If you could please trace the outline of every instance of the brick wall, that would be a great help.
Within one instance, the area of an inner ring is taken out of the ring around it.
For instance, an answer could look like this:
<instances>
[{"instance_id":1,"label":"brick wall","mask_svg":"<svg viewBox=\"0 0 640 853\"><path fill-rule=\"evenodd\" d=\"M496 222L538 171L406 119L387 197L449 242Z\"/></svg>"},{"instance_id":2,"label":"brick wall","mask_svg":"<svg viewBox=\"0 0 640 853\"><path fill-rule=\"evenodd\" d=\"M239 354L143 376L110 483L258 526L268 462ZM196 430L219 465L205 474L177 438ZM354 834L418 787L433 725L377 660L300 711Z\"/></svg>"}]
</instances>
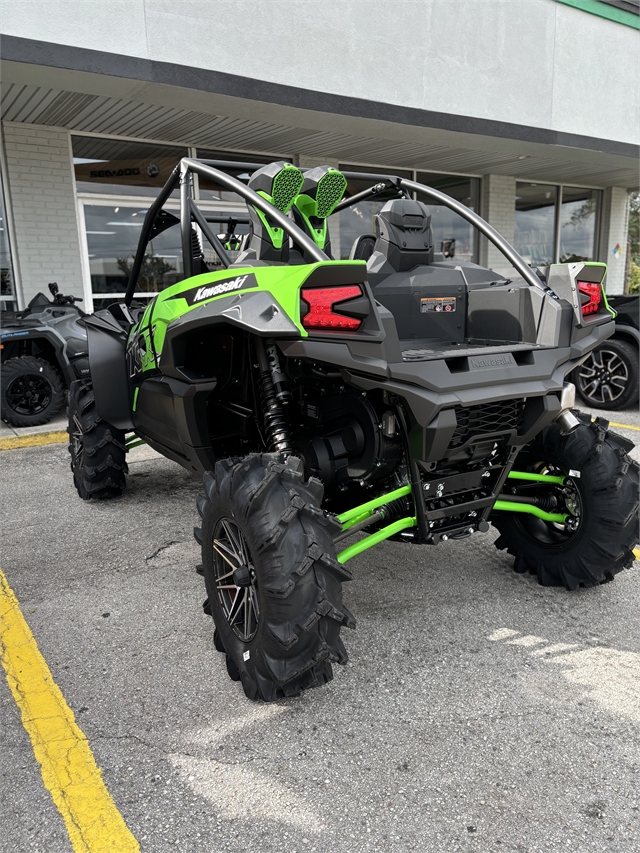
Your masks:
<instances>
[{"instance_id":1,"label":"brick wall","mask_svg":"<svg viewBox=\"0 0 640 853\"><path fill-rule=\"evenodd\" d=\"M498 175L485 175L482 180L481 197L481 215L488 222L512 245L514 241L516 180L514 177ZM499 250L483 236L480 236L480 264L490 268L501 274L512 276L513 272L512 267Z\"/></svg>"},{"instance_id":2,"label":"brick wall","mask_svg":"<svg viewBox=\"0 0 640 853\"><path fill-rule=\"evenodd\" d=\"M25 305L39 291L47 292L47 283L57 281L62 292L83 296L83 286L77 216L73 187L69 137L68 131L31 125L5 124L4 131L8 184L6 190L12 206L17 244L15 248L18 259Z\"/></svg>"},{"instance_id":3,"label":"brick wall","mask_svg":"<svg viewBox=\"0 0 640 853\"><path fill-rule=\"evenodd\" d=\"M625 270L627 250L628 215L628 196L626 188L610 187L604 191L603 197L601 233L598 259L608 265L606 289L609 294L620 294L624 292ZM619 244L622 250L614 255L614 248Z\"/></svg>"}]
</instances>

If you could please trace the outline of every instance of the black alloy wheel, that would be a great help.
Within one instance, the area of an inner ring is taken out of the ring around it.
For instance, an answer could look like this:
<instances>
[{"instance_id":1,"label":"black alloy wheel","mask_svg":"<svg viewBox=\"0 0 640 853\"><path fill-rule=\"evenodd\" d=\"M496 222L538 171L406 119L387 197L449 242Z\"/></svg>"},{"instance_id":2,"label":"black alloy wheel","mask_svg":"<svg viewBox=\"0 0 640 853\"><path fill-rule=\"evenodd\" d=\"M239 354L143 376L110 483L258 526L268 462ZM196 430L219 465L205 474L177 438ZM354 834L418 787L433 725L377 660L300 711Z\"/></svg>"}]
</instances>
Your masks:
<instances>
[{"instance_id":1,"label":"black alloy wheel","mask_svg":"<svg viewBox=\"0 0 640 853\"><path fill-rule=\"evenodd\" d=\"M586 361L574 371L573 377L579 394L588 405L594 408L616 410L630 406L637 402L639 393L638 350L628 342L612 338L590 353Z\"/></svg>"},{"instance_id":2,"label":"black alloy wheel","mask_svg":"<svg viewBox=\"0 0 640 853\"><path fill-rule=\"evenodd\" d=\"M236 636L244 643L250 642L256 634L260 613L256 574L248 546L241 530L234 520L221 517L216 526L213 539L215 586L220 606L226 620Z\"/></svg>"},{"instance_id":3,"label":"black alloy wheel","mask_svg":"<svg viewBox=\"0 0 640 853\"><path fill-rule=\"evenodd\" d=\"M64 402L64 388L60 374L46 361L29 355L7 360L2 367L2 419L13 426L22 427L45 424L55 416Z\"/></svg>"},{"instance_id":4,"label":"black alloy wheel","mask_svg":"<svg viewBox=\"0 0 640 853\"><path fill-rule=\"evenodd\" d=\"M337 562L333 538L340 525L321 509L324 489L319 480L305 478L302 460L277 454L250 454L246 457L217 461L214 471L204 473L203 481L205 494L196 501L203 526L194 531L202 550L202 565L207 594L205 612L213 616L215 649L225 654L227 673L233 681L240 681L248 699L273 701L328 682L333 676L332 663L345 663L348 657L339 633L342 627L355 627L355 621L342 601L342 582L352 577L348 568Z\"/></svg>"}]
</instances>

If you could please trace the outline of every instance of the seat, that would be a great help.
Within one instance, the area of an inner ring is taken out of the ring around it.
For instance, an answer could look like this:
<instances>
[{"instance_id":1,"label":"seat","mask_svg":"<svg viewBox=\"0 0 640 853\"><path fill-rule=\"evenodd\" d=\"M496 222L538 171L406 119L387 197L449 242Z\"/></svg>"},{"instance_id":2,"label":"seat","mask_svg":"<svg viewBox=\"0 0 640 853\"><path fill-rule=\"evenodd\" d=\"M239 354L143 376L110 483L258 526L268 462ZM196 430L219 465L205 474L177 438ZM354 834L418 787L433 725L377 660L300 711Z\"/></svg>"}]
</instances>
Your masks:
<instances>
[{"instance_id":1,"label":"seat","mask_svg":"<svg viewBox=\"0 0 640 853\"><path fill-rule=\"evenodd\" d=\"M433 236L431 226L431 216L427 207L421 202L406 198L389 200L376 217L376 231L377 237L373 253L368 264L369 271L375 274L389 274L393 272L406 272L418 266L432 264L434 255Z\"/></svg>"},{"instance_id":2,"label":"seat","mask_svg":"<svg viewBox=\"0 0 640 853\"><path fill-rule=\"evenodd\" d=\"M363 234L356 238L349 254L349 260L363 260L368 261L373 254L376 241L376 236L371 234Z\"/></svg>"}]
</instances>

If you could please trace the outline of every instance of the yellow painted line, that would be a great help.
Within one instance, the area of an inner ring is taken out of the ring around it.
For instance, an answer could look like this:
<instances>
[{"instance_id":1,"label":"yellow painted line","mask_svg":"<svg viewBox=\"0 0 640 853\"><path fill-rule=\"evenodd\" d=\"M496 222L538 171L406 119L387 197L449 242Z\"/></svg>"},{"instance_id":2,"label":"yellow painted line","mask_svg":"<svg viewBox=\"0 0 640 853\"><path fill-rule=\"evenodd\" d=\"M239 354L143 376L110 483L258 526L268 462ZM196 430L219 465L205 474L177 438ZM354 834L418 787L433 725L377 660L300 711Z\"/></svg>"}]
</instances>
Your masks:
<instances>
[{"instance_id":1,"label":"yellow painted line","mask_svg":"<svg viewBox=\"0 0 640 853\"><path fill-rule=\"evenodd\" d=\"M0 569L0 653L10 689L21 712L23 725L30 737L35 756L41 766L42 778L64 820L75 853L139 853L139 846L109 794L85 736L76 723L74 717L37 646L31 631L3 572Z\"/></svg>"},{"instance_id":2,"label":"yellow painted line","mask_svg":"<svg viewBox=\"0 0 640 853\"><path fill-rule=\"evenodd\" d=\"M64 442L68 440L68 435L66 431L54 431L45 433L17 436L13 436L0 439L0 450L8 450L26 447L45 445Z\"/></svg>"},{"instance_id":3,"label":"yellow painted line","mask_svg":"<svg viewBox=\"0 0 640 853\"><path fill-rule=\"evenodd\" d=\"M635 548L634 550L633 548L633 553L636 559L636 560L640 560L640 550L639 548Z\"/></svg>"},{"instance_id":4,"label":"yellow painted line","mask_svg":"<svg viewBox=\"0 0 640 853\"><path fill-rule=\"evenodd\" d=\"M618 423L610 422L610 426L620 428L636 431L640 431L640 427L631 425L627 425Z\"/></svg>"}]
</instances>

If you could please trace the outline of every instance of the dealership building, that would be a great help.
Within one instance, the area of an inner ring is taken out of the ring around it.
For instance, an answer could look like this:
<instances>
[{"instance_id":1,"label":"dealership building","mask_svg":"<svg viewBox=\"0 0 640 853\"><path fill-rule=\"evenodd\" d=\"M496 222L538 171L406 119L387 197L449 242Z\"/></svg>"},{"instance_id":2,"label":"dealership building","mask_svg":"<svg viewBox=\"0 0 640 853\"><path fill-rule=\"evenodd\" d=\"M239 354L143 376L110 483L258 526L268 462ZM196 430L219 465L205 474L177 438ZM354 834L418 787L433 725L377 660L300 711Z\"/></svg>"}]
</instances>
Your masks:
<instances>
[{"instance_id":1,"label":"dealership building","mask_svg":"<svg viewBox=\"0 0 640 853\"><path fill-rule=\"evenodd\" d=\"M638 0L326 0L321 4L303 0L237 0L232 5L216 0L1 0L2 186L2 309L22 308L53 280L63 292L82 296L87 311L122 295L145 211L181 156L260 162L283 159L304 167L325 164L350 170L402 175L442 190L482 214L531 264L594 259L609 264L608 292L622 293L625 283L629 191L638 188L640 43ZM448 208L430 204L435 241L455 240L455 256L499 269L503 262L495 248ZM181 277L181 250L171 229L155 240L148 259L146 298ZM372 232L379 203L369 201L342 212L331 225L333 256L347 258L356 235ZM202 178L196 187L202 209L231 217L243 208L237 196ZM360 183L352 179L349 192L358 191Z\"/></svg>"}]
</instances>

